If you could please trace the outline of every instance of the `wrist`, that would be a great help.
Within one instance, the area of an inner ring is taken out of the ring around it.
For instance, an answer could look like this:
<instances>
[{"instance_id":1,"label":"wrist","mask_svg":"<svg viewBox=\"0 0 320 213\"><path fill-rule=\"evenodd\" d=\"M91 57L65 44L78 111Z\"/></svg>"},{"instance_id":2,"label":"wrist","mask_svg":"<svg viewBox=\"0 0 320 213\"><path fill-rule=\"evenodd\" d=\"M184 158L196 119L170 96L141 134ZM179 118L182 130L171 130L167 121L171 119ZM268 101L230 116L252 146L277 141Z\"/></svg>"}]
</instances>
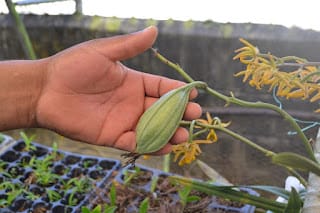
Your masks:
<instances>
[{"instance_id":1,"label":"wrist","mask_svg":"<svg viewBox=\"0 0 320 213\"><path fill-rule=\"evenodd\" d=\"M46 66L46 59L41 60L19 61L8 61L0 63L0 86L1 84L0 97L1 104L0 109L0 131L21 128L37 127L36 116L36 107L43 88L45 78Z\"/></svg>"},{"instance_id":2,"label":"wrist","mask_svg":"<svg viewBox=\"0 0 320 213\"><path fill-rule=\"evenodd\" d=\"M30 99L27 110L28 115L27 122L27 127L39 127L39 125L37 121L37 111L39 100L40 99L44 89L46 83L47 75L48 63L48 59L41 59L39 60L35 60L34 63L34 68L35 69L30 72L30 77L32 77L32 86L28 87L29 89L29 93Z\"/></svg>"}]
</instances>

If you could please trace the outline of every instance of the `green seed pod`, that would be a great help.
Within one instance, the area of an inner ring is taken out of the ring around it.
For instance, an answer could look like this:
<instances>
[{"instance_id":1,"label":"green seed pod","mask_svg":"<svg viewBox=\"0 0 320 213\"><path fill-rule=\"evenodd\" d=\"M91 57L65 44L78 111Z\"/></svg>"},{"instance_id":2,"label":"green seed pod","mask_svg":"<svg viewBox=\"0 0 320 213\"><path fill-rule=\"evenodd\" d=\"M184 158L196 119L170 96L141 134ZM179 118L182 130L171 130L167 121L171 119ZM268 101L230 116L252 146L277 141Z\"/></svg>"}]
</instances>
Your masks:
<instances>
[{"instance_id":1,"label":"green seed pod","mask_svg":"<svg viewBox=\"0 0 320 213\"><path fill-rule=\"evenodd\" d=\"M158 100L149 108L147 109L141 117L137 125L136 133L136 137L137 145L135 152L138 154L142 154L151 153L159 150L165 146L176 131L179 125L184 113L189 99L189 95L193 87L206 87L206 84L204 82L196 81L185 85L179 88L172 90L164 95Z\"/></svg>"}]
</instances>

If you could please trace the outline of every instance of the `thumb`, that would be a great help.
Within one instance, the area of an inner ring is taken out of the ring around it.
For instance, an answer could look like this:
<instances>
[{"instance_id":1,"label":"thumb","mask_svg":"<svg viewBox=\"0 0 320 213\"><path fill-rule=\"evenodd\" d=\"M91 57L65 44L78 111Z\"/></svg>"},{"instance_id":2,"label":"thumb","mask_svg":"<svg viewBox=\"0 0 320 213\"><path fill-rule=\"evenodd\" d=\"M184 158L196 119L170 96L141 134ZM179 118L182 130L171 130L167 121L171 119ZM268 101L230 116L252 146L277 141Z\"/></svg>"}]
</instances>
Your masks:
<instances>
[{"instance_id":1,"label":"thumb","mask_svg":"<svg viewBox=\"0 0 320 213\"><path fill-rule=\"evenodd\" d=\"M94 40L92 42L90 45L100 53L108 58L113 61L123 60L131 58L143 52L152 46L157 37L158 31L156 27L152 26L143 30L134 33L107 38Z\"/></svg>"}]
</instances>

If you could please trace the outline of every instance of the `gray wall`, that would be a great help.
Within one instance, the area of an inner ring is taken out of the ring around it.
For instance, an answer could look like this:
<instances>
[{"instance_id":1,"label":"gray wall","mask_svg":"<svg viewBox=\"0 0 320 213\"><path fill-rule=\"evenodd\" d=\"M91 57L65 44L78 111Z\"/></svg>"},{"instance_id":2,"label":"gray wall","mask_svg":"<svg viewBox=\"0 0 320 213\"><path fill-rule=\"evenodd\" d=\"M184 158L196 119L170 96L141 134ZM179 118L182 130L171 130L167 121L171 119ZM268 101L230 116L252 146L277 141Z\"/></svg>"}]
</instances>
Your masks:
<instances>
[{"instance_id":1,"label":"gray wall","mask_svg":"<svg viewBox=\"0 0 320 213\"><path fill-rule=\"evenodd\" d=\"M231 90L236 96L250 101L261 100L269 102L273 102L272 96L264 90L258 92L254 89L242 83L242 79L233 77L234 73L244 68L238 61L233 61L234 50L241 46L239 38L244 38L257 45L262 52L270 52L278 56L294 55L307 58L311 61L320 61L320 33L313 31L304 31L297 28L288 29L283 26L247 24L223 24L212 22L178 22L170 20L164 21L74 16L46 16L24 15L23 19L29 33L38 57L46 57L77 43L91 39L137 31L151 24L157 25L159 29L159 36L154 46L165 56L178 63L195 79L207 81L211 87L227 95ZM204 111L209 111L225 121L232 121L231 128L264 146L275 151L283 151L287 150L304 153L303 147L296 136L288 136L287 133L290 129L287 123L277 115L269 111L248 109L239 107L233 105L227 108L223 107L224 103L214 98L201 94L197 100L204 107ZM235 183L266 183L281 184L282 179L286 174L283 170L273 165L256 151L220 133L220 139L218 143L204 148L205 152L200 158ZM9 16L0 15L0 60L25 58ZM130 60L123 62L128 66L143 71L180 79L182 79L172 70L155 59L150 50L143 54ZM284 107L297 118L309 120L319 120L319 116L311 113L318 105L300 101L288 102L284 101ZM315 137L317 129L306 131L309 137ZM173 167L174 171L183 172L180 168ZM189 167L188 171L193 171Z\"/></svg>"}]
</instances>

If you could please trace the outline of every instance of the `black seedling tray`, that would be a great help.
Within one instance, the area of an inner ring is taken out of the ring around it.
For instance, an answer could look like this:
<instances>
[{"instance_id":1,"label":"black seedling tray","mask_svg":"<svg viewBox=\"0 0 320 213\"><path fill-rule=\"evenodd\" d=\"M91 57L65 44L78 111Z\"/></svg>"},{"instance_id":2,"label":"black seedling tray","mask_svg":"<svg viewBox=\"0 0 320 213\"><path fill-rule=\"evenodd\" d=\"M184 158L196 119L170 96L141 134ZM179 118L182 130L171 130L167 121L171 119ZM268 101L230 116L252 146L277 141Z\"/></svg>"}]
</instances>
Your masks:
<instances>
[{"instance_id":1,"label":"black seedling tray","mask_svg":"<svg viewBox=\"0 0 320 213\"><path fill-rule=\"evenodd\" d=\"M158 212L160 208L165 212L181 212L181 199L179 195L179 190L183 190L182 189L173 184L169 177L176 174L167 173L160 170L154 169L140 165L134 166L136 167L128 166L120 170L113 180L105 188L99 195L95 196L96 198L91 204L90 208L92 209L97 205L110 204L110 190L113 184L117 189L117 196L120 196L118 205L120 209L119 212L139 212L139 207L142 201L147 197L149 197L150 205L148 212ZM189 196L199 196L201 199L186 204L185 211L183 212L218 212L241 213L254 213L256 207L249 205L245 205L220 199L214 196L210 196L197 191L191 191ZM240 189L247 192L252 195L259 196L258 192L248 189ZM122 207L126 210L122 211L121 207Z\"/></svg>"},{"instance_id":2,"label":"black seedling tray","mask_svg":"<svg viewBox=\"0 0 320 213\"><path fill-rule=\"evenodd\" d=\"M24 141L20 140L12 143L8 146L6 142L1 145L6 145L6 150L2 149L0 153L0 187L0 208L0 212L57 212L79 212L80 207L87 204L95 189L103 188L113 172L117 170L121 167L121 163L117 160L92 156L81 155L64 151L58 150L32 142L33 149L27 150ZM16 196L10 204L6 205L2 203L6 200L12 191L17 191ZM80 179L83 181L81 186L76 191L78 182L72 182L72 178ZM24 191L31 191L34 197ZM51 172L41 174L41 170ZM3 184L8 182L12 183L7 186ZM54 156L55 159L51 159L47 156ZM16 189L11 189L13 184ZM51 178L48 174L52 173ZM45 175L48 176L46 181ZM43 168L42 170L37 168Z\"/></svg>"},{"instance_id":3,"label":"black seedling tray","mask_svg":"<svg viewBox=\"0 0 320 213\"><path fill-rule=\"evenodd\" d=\"M81 207L85 206L92 210L98 205L105 206L110 203L110 191L112 187L117 189L117 212L122 212L121 208L126 210L123 212L138 212L140 203L148 196L150 199L150 207L147 212L159 212L160 209L165 212L181 212L182 207L179 188L170 181L169 177L175 174L168 173L140 165L121 167L121 162L119 160L77 154L60 150L56 148L46 146L33 142L28 147L23 140L14 141L9 137L5 136L0 142L0 213L6 213L19 212L26 213L33 212L38 213L47 212L58 213L62 212L67 213L72 213L81 212ZM227 202L213 196L209 196L203 193L195 191L191 191L189 195L202 198L188 203L184 207L190 212L217 212L252 213L256 210L254 206ZM256 192L248 189L243 189L250 194L259 196ZM8 197L12 198L9 204L2 203L8 200ZM81 187L76 187L81 183L73 180L82 180Z\"/></svg>"}]
</instances>

